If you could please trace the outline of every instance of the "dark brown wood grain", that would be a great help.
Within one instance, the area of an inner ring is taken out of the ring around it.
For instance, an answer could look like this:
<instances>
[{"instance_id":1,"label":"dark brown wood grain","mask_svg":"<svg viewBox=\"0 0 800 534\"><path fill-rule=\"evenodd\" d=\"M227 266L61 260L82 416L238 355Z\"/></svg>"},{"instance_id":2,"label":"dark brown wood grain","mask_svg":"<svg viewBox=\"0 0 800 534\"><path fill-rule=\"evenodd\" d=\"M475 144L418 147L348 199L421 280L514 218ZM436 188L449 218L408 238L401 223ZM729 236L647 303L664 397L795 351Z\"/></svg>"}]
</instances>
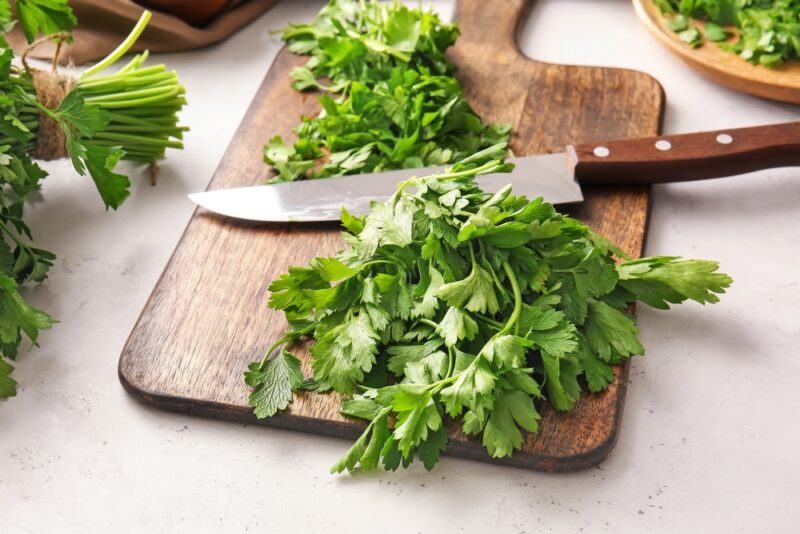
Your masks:
<instances>
[{"instance_id":1,"label":"dark brown wood grain","mask_svg":"<svg viewBox=\"0 0 800 534\"><path fill-rule=\"evenodd\" d=\"M612 141L601 141L568 147L568 153L578 179L582 184L598 184L635 185L697 180L730 176L772 168L800 165L800 122L792 122L753 127L719 130L676 135Z\"/></svg>"},{"instance_id":2,"label":"dark brown wood grain","mask_svg":"<svg viewBox=\"0 0 800 534\"><path fill-rule=\"evenodd\" d=\"M198 212L193 217L120 355L119 380L132 395L148 404L176 411L351 438L360 433L361 423L338 414L338 397L301 392L287 411L266 421L257 421L247 406L248 390L241 377L248 363L257 360L286 327L282 315L267 308L267 284L290 265L304 263L314 256L334 254L342 245L335 225L245 224ZM484 120L509 122L514 126L513 149L519 155L563 150L566 144L600 139L644 136L658 134L664 97L658 82L641 73L616 69L555 65L533 61L520 54L515 41L517 26L530 5L526 0L496 2L460 1L456 13L463 33L451 54L470 101ZM501 463L548 471L566 471L594 466L609 454L617 438L629 367L616 368L617 382L603 394L583 396L570 414L558 414L543 405L540 433L527 436L523 449ZM289 137L300 116L318 112L316 97L291 90L288 71L305 61L282 50L276 58L211 181L210 190L262 183L270 174L261 159L262 145L275 134ZM573 210L573 214L618 243L626 251L638 257L643 247L648 211L649 190L641 188L593 188L585 190L586 202ZM464 437L454 427L447 454L492 462L479 442Z\"/></svg>"}]
</instances>

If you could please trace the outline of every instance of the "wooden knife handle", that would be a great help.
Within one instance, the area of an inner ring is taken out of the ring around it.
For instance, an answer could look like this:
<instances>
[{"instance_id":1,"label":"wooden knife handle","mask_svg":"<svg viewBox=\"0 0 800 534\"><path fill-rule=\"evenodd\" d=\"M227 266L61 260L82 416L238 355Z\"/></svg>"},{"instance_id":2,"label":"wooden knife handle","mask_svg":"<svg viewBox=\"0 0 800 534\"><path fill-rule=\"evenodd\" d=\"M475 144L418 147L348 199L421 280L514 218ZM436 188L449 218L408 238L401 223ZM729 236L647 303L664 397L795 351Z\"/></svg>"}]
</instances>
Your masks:
<instances>
[{"instance_id":1,"label":"wooden knife handle","mask_svg":"<svg viewBox=\"0 0 800 534\"><path fill-rule=\"evenodd\" d=\"M735 175L770 168L790 166L800 166L800 122L667 136L593 143L567 147L567 154L574 167L576 179L584 185L644 185L656 183L698 180Z\"/></svg>"}]
</instances>

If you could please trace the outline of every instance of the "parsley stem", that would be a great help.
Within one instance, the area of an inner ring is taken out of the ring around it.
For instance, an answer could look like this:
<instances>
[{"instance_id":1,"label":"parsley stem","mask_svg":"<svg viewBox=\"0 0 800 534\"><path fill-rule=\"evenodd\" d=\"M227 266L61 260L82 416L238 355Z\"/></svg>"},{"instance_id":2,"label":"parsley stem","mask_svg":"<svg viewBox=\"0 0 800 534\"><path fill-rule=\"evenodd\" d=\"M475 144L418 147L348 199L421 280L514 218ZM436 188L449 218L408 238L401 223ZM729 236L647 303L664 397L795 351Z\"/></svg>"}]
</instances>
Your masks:
<instances>
[{"instance_id":1,"label":"parsley stem","mask_svg":"<svg viewBox=\"0 0 800 534\"><path fill-rule=\"evenodd\" d=\"M122 43L106 57L96 64L84 71L81 77L87 78L112 65L128 51L138 39L141 34L147 25L152 15L150 11L145 10L130 33Z\"/></svg>"},{"instance_id":2,"label":"parsley stem","mask_svg":"<svg viewBox=\"0 0 800 534\"><path fill-rule=\"evenodd\" d=\"M428 319L424 318L419 318L419 322L427 325L432 327L436 331L438 332L439 326L438 324Z\"/></svg>"},{"instance_id":3,"label":"parsley stem","mask_svg":"<svg viewBox=\"0 0 800 534\"><path fill-rule=\"evenodd\" d=\"M508 261L503 261L502 266L511 283L514 297L514 308L507 324L494 336L497 337L507 334L510 330L512 326L515 328L515 334L518 334L518 326L517 322L521 313L522 305L522 299L520 290L516 276Z\"/></svg>"},{"instance_id":4,"label":"parsley stem","mask_svg":"<svg viewBox=\"0 0 800 534\"><path fill-rule=\"evenodd\" d=\"M474 250L471 243L470 243L468 247L472 264L472 268L474 271L476 264L476 260L474 252Z\"/></svg>"},{"instance_id":5,"label":"parsley stem","mask_svg":"<svg viewBox=\"0 0 800 534\"><path fill-rule=\"evenodd\" d=\"M24 242L13 233L10 230L3 222L4 221L0 220L0 229L4 231L17 245L19 247L24 250L29 251L30 249Z\"/></svg>"},{"instance_id":6,"label":"parsley stem","mask_svg":"<svg viewBox=\"0 0 800 534\"><path fill-rule=\"evenodd\" d=\"M455 358L453 354L453 347L449 347L447 348L448 356L448 364L447 377L451 376L455 368Z\"/></svg>"},{"instance_id":7,"label":"parsley stem","mask_svg":"<svg viewBox=\"0 0 800 534\"><path fill-rule=\"evenodd\" d=\"M494 320L482 314L475 313L474 316L499 330L503 328L504 324Z\"/></svg>"},{"instance_id":8,"label":"parsley stem","mask_svg":"<svg viewBox=\"0 0 800 534\"><path fill-rule=\"evenodd\" d=\"M178 141L172 141L164 139L155 138L147 136L130 134L124 134L109 132L101 132L95 135L95 139L103 139L121 142L129 142L132 144L136 144L163 147L176 148L182 148L182 143Z\"/></svg>"},{"instance_id":9,"label":"parsley stem","mask_svg":"<svg viewBox=\"0 0 800 534\"><path fill-rule=\"evenodd\" d=\"M502 164L500 160L492 160L476 168L469 169L462 171L438 174L432 176L429 178L435 178L442 181L468 176L476 176L483 173L487 173L494 169L499 167Z\"/></svg>"},{"instance_id":10,"label":"parsley stem","mask_svg":"<svg viewBox=\"0 0 800 534\"><path fill-rule=\"evenodd\" d=\"M273 343L266 352L265 356L260 364L258 369L259 371L263 370L265 366L272 358L273 353L282 345L286 344L291 338L288 334L282 337Z\"/></svg>"},{"instance_id":11,"label":"parsley stem","mask_svg":"<svg viewBox=\"0 0 800 534\"><path fill-rule=\"evenodd\" d=\"M156 96L167 94L174 95L175 87L159 85L154 87L150 87L145 89L139 89L122 93L116 93L104 94L96 96L86 96L84 101L96 103L102 103L127 100L133 98Z\"/></svg>"},{"instance_id":12,"label":"parsley stem","mask_svg":"<svg viewBox=\"0 0 800 534\"><path fill-rule=\"evenodd\" d=\"M361 269L375 265L384 264L393 266L398 265L394 262L389 260L377 259L379 260L372 260L364 263L359 266Z\"/></svg>"}]
</instances>

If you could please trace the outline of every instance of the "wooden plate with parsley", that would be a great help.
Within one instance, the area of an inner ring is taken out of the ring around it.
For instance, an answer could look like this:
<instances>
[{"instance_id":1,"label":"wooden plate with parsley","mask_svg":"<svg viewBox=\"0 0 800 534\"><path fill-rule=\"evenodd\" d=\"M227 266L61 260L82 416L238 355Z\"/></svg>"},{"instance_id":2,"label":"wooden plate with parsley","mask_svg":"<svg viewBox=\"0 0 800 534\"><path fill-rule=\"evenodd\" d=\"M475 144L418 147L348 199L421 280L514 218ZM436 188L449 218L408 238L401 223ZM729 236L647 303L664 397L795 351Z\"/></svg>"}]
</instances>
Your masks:
<instances>
[{"instance_id":1,"label":"wooden plate with parsley","mask_svg":"<svg viewBox=\"0 0 800 534\"><path fill-rule=\"evenodd\" d=\"M715 82L738 91L769 99L792 103L800 103L800 14L800 3L795 0L775 0L766 8L738 10L736 0L719 0L705 3L670 0L632 0L638 16L658 39L693 68ZM795 23L787 22L785 17L794 15Z\"/></svg>"}]
</instances>

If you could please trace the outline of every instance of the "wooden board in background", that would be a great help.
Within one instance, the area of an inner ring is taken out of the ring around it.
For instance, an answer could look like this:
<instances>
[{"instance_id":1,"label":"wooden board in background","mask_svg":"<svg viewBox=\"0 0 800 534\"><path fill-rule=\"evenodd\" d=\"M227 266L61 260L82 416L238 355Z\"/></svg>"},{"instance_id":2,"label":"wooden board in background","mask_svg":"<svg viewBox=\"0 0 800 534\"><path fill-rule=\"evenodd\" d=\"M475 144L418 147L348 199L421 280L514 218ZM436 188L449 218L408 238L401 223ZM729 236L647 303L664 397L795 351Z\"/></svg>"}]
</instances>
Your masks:
<instances>
[{"instance_id":1,"label":"wooden board in background","mask_svg":"<svg viewBox=\"0 0 800 534\"><path fill-rule=\"evenodd\" d=\"M682 41L678 35L667 27L667 18L663 16L653 0L632 0L639 17L651 33L666 47L699 73L719 84L734 90L769 99L791 103L800 104L800 61L788 62L778 67L772 68L752 64L737 55L723 50L714 42L706 42L698 48L692 48ZM692 23L701 30L703 24L695 21Z\"/></svg>"},{"instance_id":2,"label":"wooden board in background","mask_svg":"<svg viewBox=\"0 0 800 534\"><path fill-rule=\"evenodd\" d=\"M336 225L245 224L196 211L148 301L120 357L119 378L128 392L146 404L176 411L349 438L359 435L363 424L338 414L339 399L335 396L301 392L286 411L266 421L258 421L247 406L248 389L241 376L249 362L260 359L271 342L282 334L286 324L281 314L267 308L267 284L291 265L306 263L311 257L332 255L342 246ZM653 135L659 132L664 93L656 81L643 73L618 69L553 65L526 59L517 48L515 35L531 4L526 0L508 0L488 3L477 0L460 0L456 13L463 33L451 54L471 104L485 120L512 123L514 131L512 146L516 154L524 155L561 150L566 143ZM609 454L617 438L627 383L628 365L616 368L617 382L601 395L584 395L570 414L557 414L543 404L539 434L527 436L522 450L500 463L547 471L569 471L596 465ZM292 91L288 74L291 68L306 61L283 50L277 56L214 175L209 190L262 183L270 175L261 158L263 144L276 133L288 138L301 116L318 112L316 96ZM634 256L641 254L647 224L649 192L646 188L598 188L585 190L586 202L571 211ZM453 428L447 454L484 461L492 461L478 440L467 438Z\"/></svg>"}]
</instances>

